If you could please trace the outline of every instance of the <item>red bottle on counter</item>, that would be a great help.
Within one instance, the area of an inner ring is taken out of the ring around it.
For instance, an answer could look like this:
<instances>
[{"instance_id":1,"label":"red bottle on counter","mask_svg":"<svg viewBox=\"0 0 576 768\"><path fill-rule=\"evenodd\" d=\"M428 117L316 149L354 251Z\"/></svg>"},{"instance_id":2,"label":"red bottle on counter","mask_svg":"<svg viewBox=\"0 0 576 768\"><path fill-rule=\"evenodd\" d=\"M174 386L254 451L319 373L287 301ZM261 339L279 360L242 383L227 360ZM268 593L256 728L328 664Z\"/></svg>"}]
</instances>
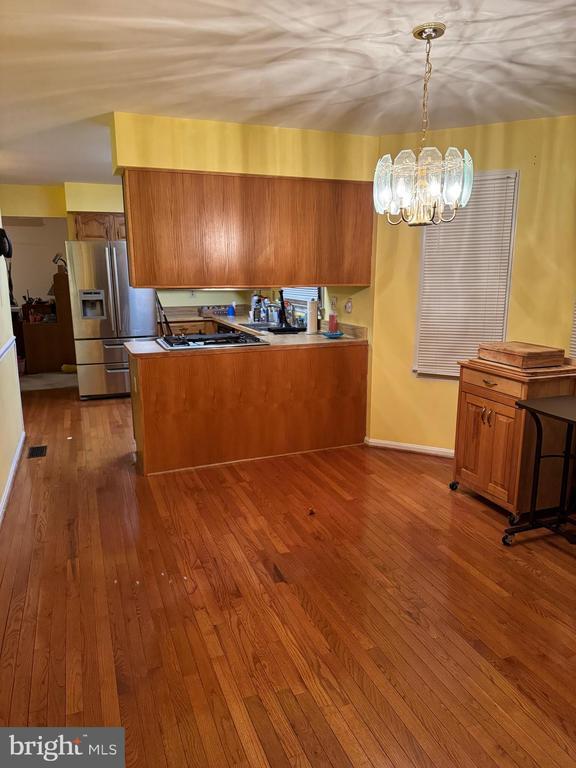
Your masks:
<instances>
[{"instance_id":1,"label":"red bottle on counter","mask_svg":"<svg viewBox=\"0 0 576 768\"><path fill-rule=\"evenodd\" d=\"M338 317L336 312L332 311L329 313L328 324L328 331L331 333L335 333L339 331L338 322Z\"/></svg>"}]
</instances>

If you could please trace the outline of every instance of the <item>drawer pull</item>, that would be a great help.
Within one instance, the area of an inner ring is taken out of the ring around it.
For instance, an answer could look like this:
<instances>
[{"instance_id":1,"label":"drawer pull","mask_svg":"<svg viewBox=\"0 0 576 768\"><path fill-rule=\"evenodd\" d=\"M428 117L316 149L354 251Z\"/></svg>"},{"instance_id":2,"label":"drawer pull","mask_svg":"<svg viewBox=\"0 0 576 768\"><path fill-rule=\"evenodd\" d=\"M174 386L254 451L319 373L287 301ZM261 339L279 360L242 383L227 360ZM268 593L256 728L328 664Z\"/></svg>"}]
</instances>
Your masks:
<instances>
[{"instance_id":1,"label":"drawer pull","mask_svg":"<svg viewBox=\"0 0 576 768\"><path fill-rule=\"evenodd\" d=\"M486 386L491 388L497 386L497 382L493 382L487 379L482 379L482 380L485 385Z\"/></svg>"}]
</instances>

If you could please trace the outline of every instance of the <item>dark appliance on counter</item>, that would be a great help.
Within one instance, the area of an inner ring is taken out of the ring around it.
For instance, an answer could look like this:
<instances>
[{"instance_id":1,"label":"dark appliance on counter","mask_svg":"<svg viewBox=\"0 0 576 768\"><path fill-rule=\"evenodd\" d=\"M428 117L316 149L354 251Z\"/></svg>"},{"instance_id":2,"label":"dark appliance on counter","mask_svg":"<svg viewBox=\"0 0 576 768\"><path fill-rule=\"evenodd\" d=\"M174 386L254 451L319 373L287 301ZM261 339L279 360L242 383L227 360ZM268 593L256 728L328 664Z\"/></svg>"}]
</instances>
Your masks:
<instances>
[{"instance_id":1,"label":"dark appliance on counter","mask_svg":"<svg viewBox=\"0 0 576 768\"><path fill-rule=\"evenodd\" d=\"M280 308L278 314L278 325L269 327L266 329L273 334L294 334L303 332L307 329L293 326L288 322L283 293L283 289L279 289L279 298Z\"/></svg>"}]
</instances>

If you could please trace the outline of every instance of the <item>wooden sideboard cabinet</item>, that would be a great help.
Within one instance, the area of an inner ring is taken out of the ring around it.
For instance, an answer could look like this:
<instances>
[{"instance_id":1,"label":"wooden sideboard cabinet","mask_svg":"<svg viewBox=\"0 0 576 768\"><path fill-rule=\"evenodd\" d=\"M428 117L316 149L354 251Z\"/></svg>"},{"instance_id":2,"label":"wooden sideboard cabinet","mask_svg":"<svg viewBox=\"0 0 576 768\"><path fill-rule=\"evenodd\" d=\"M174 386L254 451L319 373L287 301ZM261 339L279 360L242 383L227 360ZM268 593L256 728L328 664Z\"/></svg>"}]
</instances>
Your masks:
<instances>
[{"instance_id":1,"label":"wooden sideboard cabinet","mask_svg":"<svg viewBox=\"0 0 576 768\"><path fill-rule=\"evenodd\" d=\"M523 399L561 395L574 395L576 391L576 365L527 371L475 359L461 363L453 487L460 483L514 514L528 512L532 485L532 466L535 442L535 429L530 417L525 411L516 407L516 402ZM539 508L557 505L562 464L561 458L542 461L538 503ZM564 430L559 423L544 418L544 453L561 453L564 443Z\"/></svg>"},{"instance_id":2,"label":"wooden sideboard cabinet","mask_svg":"<svg viewBox=\"0 0 576 768\"><path fill-rule=\"evenodd\" d=\"M121 240L126 238L125 218L123 214L94 212L73 213L74 220L75 240Z\"/></svg>"},{"instance_id":3,"label":"wooden sideboard cabinet","mask_svg":"<svg viewBox=\"0 0 576 768\"><path fill-rule=\"evenodd\" d=\"M371 280L372 239L374 217L370 182L153 170L125 169L123 179L131 284L135 287L178 288L322 285L369 285Z\"/></svg>"}]
</instances>

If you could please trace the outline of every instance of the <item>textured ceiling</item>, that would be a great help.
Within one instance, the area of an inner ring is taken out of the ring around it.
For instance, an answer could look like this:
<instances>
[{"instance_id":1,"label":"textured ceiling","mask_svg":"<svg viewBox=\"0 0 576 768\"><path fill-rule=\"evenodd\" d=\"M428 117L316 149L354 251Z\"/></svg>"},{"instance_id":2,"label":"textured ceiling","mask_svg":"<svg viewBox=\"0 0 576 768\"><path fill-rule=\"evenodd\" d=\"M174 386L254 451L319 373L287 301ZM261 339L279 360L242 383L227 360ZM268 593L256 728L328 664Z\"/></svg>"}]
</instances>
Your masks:
<instances>
[{"instance_id":1,"label":"textured ceiling","mask_svg":"<svg viewBox=\"0 0 576 768\"><path fill-rule=\"evenodd\" d=\"M107 131L101 116L115 110L377 134L415 129L419 122L424 45L410 37L413 25L434 18L448 23L447 34L432 47L431 122L432 128L576 113L576 4L571 0L448 0L436 3L413 0L402 3L385 0L213 0L204 3L198 0L2 0L0 16L0 181L109 180L111 171Z\"/></svg>"}]
</instances>

